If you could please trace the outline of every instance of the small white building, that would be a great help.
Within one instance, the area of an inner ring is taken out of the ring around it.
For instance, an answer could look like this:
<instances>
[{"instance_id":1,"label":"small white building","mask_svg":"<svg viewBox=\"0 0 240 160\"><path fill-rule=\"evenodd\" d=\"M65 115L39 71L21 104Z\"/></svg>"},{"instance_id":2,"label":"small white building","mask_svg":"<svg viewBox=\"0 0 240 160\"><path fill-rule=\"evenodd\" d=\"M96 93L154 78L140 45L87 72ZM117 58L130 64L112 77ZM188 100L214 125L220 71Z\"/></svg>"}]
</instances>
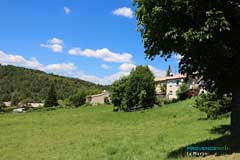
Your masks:
<instances>
[{"instance_id":1,"label":"small white building","mask_svg":"<svg viewBox=\"0 0 240 160\"><path fill-rule=\"evenodd\" d=\"M98 104L104 104L105 103L105 99L108 98L108 100L110 95L108 91L104 90L101 94L91 95L86 97L86 103L95 105Z\"/></svg>"},{"instance_id":2,"label":"small white building","mask_svg":"<svg viewBox=\"0 0 240 160\"><path fill-rule=\"evenodd\" d=\"M186 75L178 74L169 76L163 77L161 77L155 78L156 88L156 94L160 96L164 97L168 99L176 99L177 97L177 91L180 87L182 83L184 83L185 78L186 80ZM197 87L198 87L196 80L192 79L185 82L188 84L189 88L189 89L193 89ZM165 94L162 90L162 88L165 84L166 86L166 91Z\"/></svg>"}]
</instances>

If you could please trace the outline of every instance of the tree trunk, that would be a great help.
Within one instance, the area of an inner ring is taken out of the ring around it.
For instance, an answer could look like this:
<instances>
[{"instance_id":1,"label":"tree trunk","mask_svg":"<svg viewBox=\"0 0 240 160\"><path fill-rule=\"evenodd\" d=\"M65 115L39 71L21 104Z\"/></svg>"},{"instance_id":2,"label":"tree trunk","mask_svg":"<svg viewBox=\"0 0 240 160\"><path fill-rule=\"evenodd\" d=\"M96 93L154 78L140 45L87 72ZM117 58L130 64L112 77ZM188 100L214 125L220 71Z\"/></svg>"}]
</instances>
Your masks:
<instances>
[{"instance_id":1,"label":"tree trunk","mask_svg":"<svg viewBox=\"0 0 240 160\"><path fill-rule=\"evenodd\" d=\"M232 97L231 114L231 134L233 137L240 136L240 89L239 89L232 91Z\"/></svg>"}]
</instances>

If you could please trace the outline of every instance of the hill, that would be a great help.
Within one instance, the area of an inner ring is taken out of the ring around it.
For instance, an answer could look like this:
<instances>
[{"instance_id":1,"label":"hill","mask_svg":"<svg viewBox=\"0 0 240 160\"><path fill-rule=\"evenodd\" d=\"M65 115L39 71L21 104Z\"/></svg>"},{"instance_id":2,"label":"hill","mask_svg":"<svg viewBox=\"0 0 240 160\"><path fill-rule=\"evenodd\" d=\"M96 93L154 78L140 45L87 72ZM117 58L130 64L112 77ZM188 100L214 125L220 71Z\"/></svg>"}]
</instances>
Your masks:
<instances>
[{"instance_id":1,"label":"hill","mask_svg":"<svg viewBox=\"0 0 240 160\"><path fill-rule=\"evenodd\" d=\"M62 109L44 112L35 112L19 114L11 114L9 113L0 115L0 128L5 128L0 130L0 154L2 160L17 159L46 159L50 160L59 159L70 159L74 160L79 159L97 159L132 160L136 159L141 160L185 159L192 158L185 156L181 157L187 146L224 146L230 143L225 139L229 136L228 128L230 121L229 117L215 120L204 120L206 117L205 113L199 111L192 106L194 100L188 100L181 102L157 108L136 112L112 112L112 105L103 105L96 107L84 107L73 109ZM240 154L224 157L222 159L234 158L239 159ZM209 159L218 159L221 157L210 156Z\"/></svg>"},{"instance_id":2,"label":"hill","mask_svg":"<svg viewBox=\"0 0 240 160\"><path fill-rule=\"evenodd\" d=\"M82 80L75 78L69 78L52 74L48 74L42 71L13 66L11 65L0 65L0 100L6 101L10 101L12 94L16 94L17 97L21 100L27 99L31 101L40 101L44 100L51 84L54 83L56 90L58 99L63 99L68 97L74 94L80 90L89 91L96 93L101 92L106 86L97 85L93 83Z\"/></svg>"}]
</instances>

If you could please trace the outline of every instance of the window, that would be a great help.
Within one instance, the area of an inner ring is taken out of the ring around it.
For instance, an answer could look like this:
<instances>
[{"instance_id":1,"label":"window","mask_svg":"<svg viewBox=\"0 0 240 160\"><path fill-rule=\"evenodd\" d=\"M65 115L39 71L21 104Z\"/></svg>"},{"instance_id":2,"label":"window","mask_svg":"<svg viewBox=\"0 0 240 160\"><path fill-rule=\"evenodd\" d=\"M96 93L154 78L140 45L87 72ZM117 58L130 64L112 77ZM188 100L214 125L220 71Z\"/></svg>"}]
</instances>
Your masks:
<instances>
[{"instance_id":1,"label":"window","mask_svg":"<svg viewBox=\"0 0 240 160\"><path fill-rule=\"evenodd\" d=\"M172 91L169 91L169 95L172 95Z\"/></svg>"}]
</instances>

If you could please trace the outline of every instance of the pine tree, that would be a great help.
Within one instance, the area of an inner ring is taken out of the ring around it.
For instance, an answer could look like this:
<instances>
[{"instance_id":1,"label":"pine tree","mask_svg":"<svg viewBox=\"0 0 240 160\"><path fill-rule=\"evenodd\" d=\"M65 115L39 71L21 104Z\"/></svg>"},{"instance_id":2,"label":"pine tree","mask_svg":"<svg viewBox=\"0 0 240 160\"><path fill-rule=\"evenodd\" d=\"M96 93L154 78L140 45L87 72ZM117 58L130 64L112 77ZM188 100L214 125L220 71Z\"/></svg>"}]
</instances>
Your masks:
<instances>
[{"instance_id":1,"label":"pine tree","mask_svg":"<svg viewBox=\"0 0 240 160\"><path fill-rule=\"evenodd\" d=\"M171 67L172 66L168 65L168 70L167 68L166 76L170 76L171 72L172 72Z\"/></svg>"},{"instance_id":2,"label":"pine tree","mask_svg":"<svg viewBox=\"0 0 240 160\"><path fill-rule=\"evenodd\" d=\"M19 100L19 95L17 91L14 91L11 95L11 106L18 106Z\"/></svg>"},{"instance_id":3,"label":"pine tree","mask_svg":"<svg viewBox=\"0 0 240 160\"><path fill-rule=\"evenodd\" d=\"M44 107L45 106L46 107L50 107L57 106L58 105L57 101L55 88L54 85L51 85L51 86L48 93L45 103Z\"/></svg>"}]
</instances>

